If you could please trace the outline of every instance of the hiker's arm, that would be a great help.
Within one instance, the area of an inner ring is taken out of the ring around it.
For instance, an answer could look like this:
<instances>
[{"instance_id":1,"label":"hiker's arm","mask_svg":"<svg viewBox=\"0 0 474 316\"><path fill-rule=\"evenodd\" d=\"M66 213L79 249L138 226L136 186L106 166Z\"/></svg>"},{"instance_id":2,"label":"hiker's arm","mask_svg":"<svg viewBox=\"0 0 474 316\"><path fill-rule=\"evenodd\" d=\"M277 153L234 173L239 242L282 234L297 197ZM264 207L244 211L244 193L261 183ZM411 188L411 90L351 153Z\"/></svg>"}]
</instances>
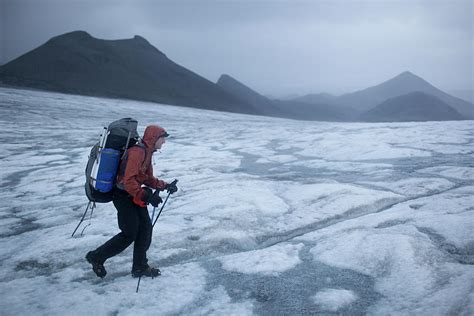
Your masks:
<instances>
[{"instance_id":1,"label":"hiker's arm","mask_svg":"<svg viewBox=\"0 0 474 316\"><path fill-rule=\"evenodd\" d=\"M137 179L140 169L145 158L145 151L140 149L139 151L134 148L130 148L128 152L128 158L123 180L124 189L131 195L137 199L142 200L146 194L145 190L141 188L141 183Z\"/></svg>"},{"instance_id":2,"label":"hiker's arm","mask_svg":"<svg viewBox=\"0 0 474 316\"><path fill-rule=\"evenodd\" d=\"M164 190L167 184L166 182L157 178L153 176L153 169L151 165L150 166L146 172L147 178L144 182L144 184L154 189Z\"/></svg>"}]
</instances>

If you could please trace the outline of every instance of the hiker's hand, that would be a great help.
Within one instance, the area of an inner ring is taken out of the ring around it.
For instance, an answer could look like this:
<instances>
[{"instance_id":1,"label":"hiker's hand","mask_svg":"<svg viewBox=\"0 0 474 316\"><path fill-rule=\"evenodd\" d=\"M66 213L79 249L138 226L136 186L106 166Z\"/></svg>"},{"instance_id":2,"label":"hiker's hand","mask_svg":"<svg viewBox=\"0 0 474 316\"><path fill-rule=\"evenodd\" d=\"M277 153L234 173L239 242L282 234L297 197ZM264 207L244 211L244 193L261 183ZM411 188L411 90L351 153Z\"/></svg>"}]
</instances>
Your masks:
<instances>
[{"instance_id":1,"label":"hiker's hand","mask_svg":"<svg viewBox=\"0 0 474 316\"><path fill-rule=\"evenodd\" d=\"M146 202L136 197L133 197L133 200L132 200L134 204L140 207L145 208L147 206Z\"/></svg>"},{"instance_id":2,"label":"hiker's hand","mask_svg":"<svg viewBox=\"0 0 474 316\"><path fill-rule=\"evenodd\" d=\"M141 188L145 191L141 199L143 200L141 201L147 202L149 198L153 195L153 192L151 188L147 187L146 187Z\"/></svg>"},{"instance_id":3,"label":"hiker's hand","mask_svg":"<svg viewBox=\"0 0 474 316\"><path fill-rule=\"evenodd\" d=\"M148 198L147 202L153 206L156 207L158 207L159 204L163 202L163 201L159 195L158 190Z\"/></svg>"},{"instance_id":4,"label":"hiker's hand","mask_svg":"<svg viewBox=\"0 0 474 316\"><path fill-rule=\"evenodd\" d=\"M174 180L173 182L166 185L165 190L167 190L168 193L172 194L178 191L178 189Z\"/></svg>"},{"instance_id":5,"label":"hiker's hand","mask_svg":"<svg viewBox=\"0 0 474 316\"><path fill-rule=\"evenodd\" d=\"M144 192L141 198L137 197L134 197L133 199L133 203L141 207L146 207L146 206L148 203L148 199L153 195L153 191L148 187L143 187Z\"/></svg>"}]
</instances>

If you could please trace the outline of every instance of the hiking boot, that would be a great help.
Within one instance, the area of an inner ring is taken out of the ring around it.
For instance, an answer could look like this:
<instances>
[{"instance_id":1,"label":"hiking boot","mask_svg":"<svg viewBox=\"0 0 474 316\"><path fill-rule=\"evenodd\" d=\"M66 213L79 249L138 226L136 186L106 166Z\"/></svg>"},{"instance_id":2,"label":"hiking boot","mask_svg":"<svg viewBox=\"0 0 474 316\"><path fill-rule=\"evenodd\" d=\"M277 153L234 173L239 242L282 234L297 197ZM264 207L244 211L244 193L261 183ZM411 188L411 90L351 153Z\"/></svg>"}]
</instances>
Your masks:
<instances>
[{"instance_id":1,"label":"hiking boot","mask_svg":"<svg viewBox=\"0 0 474 316\"><path fill-rule=\"evenodd\" d=\"M157 268L153 268L147 265L145 268L139 269L132 269L132 277L136 278L144 276L147 277L151 277L153 278L161 275L161 271Z\"/></svg>"},{"instance_id":2,"label":"hiking boot","mask_svg":"<svg viewBox=\"0 0 474 316\"><path fill-rule=\"evenodd\" d=\"M85 258L92 266L92 268L94 272L98 277L103 278L105 277L107 273L103 264L103 262L100 262L96 257L94 253L94 251L89 251L91 252L88 252Z\"/></svg>"}]
</instances>

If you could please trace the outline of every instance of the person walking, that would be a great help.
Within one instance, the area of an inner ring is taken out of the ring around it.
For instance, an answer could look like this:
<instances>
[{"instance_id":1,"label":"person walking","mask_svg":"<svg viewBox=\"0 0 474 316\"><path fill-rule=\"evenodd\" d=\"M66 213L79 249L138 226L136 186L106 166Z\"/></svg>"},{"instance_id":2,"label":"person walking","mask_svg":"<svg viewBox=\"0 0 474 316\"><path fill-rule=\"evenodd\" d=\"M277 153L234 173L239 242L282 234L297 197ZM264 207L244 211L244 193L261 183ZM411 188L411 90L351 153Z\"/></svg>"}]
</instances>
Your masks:
<instances>
[{"instance_id":1,"label":"person walking","mask_svg":"<svg viewBox=\"0 0 474 316\"><path fill-rule=\"evenodd\" d=\"M113 198L113 204L117 210L118 224L121 231L98 248L86 254L86 260L92 265L92 269L98 277L103 278L107 274L104 264L106 260L120 253L133 243L133 263L131 272L133 277L155 277L161 274L160 269L149 266L146 253L151 243L152 235L152 225L147 208L147 204L157 207L162 201L157 192L166 190L172 194L178 190L176 184L168 183L153 176L152 159L153 153L162 147L169 135L164 128L156 125L151 125L146 127L142 140L137 144L127 150L126 157L122 160L117 177L116 186ZM156 190L154 194L152 189Z\"/></svg>"}]
</instances>

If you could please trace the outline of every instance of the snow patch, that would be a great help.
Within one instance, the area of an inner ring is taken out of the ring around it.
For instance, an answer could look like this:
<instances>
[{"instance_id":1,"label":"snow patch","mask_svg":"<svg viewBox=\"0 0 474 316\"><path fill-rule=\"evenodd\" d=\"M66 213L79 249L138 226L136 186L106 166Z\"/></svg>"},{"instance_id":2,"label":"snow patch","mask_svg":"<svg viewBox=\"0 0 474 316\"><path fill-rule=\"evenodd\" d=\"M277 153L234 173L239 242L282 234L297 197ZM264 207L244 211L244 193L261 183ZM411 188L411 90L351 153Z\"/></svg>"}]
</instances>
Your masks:
<instances>
[{"instance_id":1,"label":"snow patch","mask_svg":"<svg viewBox=\"0 0 474 316\"><path fill-rule=\"evenodd\" d=\"M332 289L328 288L318 292L311 299L324 310L334 312L342 308L346 307L352 303L357 300L357 295L353 291L341 289Z\"/></svg>"},{"instance_id":2,"label":"snow patch","mask_svg":"<svg viewBox=\"0 0 474 316\"><path fill-rule=\"evenodd\" d=\"M420 173L424 173L438 175L449 178L452 178L462 180L474 180L474 167L465 167L447 166L443 166L439 167L425 168L417 171Z\"/></svg>"},{"instance_id":3,"label":"snow patch","mask_svg":"<svg viewBox=\"0 0 474 316\"><path fill-rule=\"evenodd\" d=\"M295 245L291 244L286 244L278 245L263 249L239 253L220 258L221 261L225 270L238 272L247 274L254 273L259 273L267 275L278 275L278 273L291 269L300 263L299 252L302 248L304 244L300 243Z\"/></svg>"}]
</instances>

